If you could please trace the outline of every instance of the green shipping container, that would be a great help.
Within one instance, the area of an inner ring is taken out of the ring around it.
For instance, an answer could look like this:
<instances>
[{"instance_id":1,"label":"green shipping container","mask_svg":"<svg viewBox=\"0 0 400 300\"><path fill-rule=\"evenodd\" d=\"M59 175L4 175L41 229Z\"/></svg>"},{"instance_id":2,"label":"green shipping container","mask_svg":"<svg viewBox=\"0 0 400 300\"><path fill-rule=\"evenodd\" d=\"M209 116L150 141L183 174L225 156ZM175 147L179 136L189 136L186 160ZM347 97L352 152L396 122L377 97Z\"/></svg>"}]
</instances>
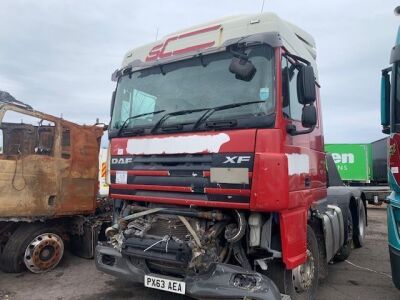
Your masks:
<instances>
[{"instance_id":1,"label":"green shipping container","mask_svg":"<svg viewBox=\"0 0 400 300\"><path fill-rule=\"evenodd\" d=\"M348 181L355 181L368 182L372 180L372 153L370 144L325 144L325 152L332 154L334 160L342 179Z\"/></svg>"}]
</instances>

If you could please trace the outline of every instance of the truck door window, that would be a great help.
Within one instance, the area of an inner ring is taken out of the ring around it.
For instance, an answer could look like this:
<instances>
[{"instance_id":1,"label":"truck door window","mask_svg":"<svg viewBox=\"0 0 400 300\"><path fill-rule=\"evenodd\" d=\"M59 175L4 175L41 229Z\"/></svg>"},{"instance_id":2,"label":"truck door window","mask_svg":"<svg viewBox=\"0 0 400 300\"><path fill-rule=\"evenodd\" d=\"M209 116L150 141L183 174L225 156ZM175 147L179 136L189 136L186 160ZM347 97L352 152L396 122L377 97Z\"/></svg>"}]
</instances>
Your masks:
<instances>
[{"instance_id":1,"label":"truck door window","mask_svg":"<svg viewBox=\"0 0 400 300\"><path fill-rule=\"evenodd\" d=\"M62 147L62 158L67 159L69 159L71 156L71 134L69 129L64 127L63 126L62 137L61 145Z\"/></svg>"},{"instance_id":2,"label":"truck door window","mask_svg":"<svg viewBox=\"0 0 400 300\"><path fill-rule=\"evenodd\" d=\"M3 144L2 146L4 155L28 155L32 154L43 155L53 155L54 133L55 128L54 123L12 111L7 111L5 114L0 127L2 131L3 139L2 138Z\"/></svg>"},{"instance_id":3,"label":"truck door window","mask_svg":"<svg viewBox=\"0 0 400 300\"><path fill-rule=\"evenodd\" d=\"M297 80L298 70L295 65L290 62L284 57L282 59L282 84L283 106L283 112L286 117L291 119L301 121L302 111L303 106L298 102L297 89Z\"/></svg>"}]
</instances>

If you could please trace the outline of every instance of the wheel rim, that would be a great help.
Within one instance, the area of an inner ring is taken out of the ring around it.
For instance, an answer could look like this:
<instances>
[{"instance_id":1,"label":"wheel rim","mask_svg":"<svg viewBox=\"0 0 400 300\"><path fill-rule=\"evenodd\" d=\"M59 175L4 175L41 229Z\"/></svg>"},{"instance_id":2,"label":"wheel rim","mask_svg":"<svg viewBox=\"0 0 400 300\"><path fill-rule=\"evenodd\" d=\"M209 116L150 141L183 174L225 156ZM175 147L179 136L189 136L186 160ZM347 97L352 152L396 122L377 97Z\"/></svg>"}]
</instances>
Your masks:
<instances>
[{"instance_id":1,"label":"wheel rim","mask_svg":"<svg viewBox=\"0 0 400 300\"><path fill-rule=\"evenodd\" d=\"M294 287L296 291L296 292L300 293L308 290L312 285L314 280L315 268L315 263L314 258L310 250L307 250L307 259L305 263L295 268L292 272L292 278Z\"/></svg>"},{"instance_id":2,"label":"wheel rim","mask_svg":"<svg viewBox=\"0 0 400 300\"><path fill-rule=\"evenodd\" d=\"M63 255L64 249L64 244L60 236L56 234L52 233L43 233L32 240L28 245L25 251L24 256L24 262L26 266L31 272L36 273L42 273L50 270L56 267L60 261Z\"/></svg>"},{"instance_id":3,"label":"wheel rim","mask_svg":"<svg viewBox=\"0 0 400 300\"><path fill-rule=\"evenodd\" d=\"M365 210L364 205L361 201L359 208L359 223L358 221L359 234L362 239L363 240L365 236Z\"/></svg>"}]
</instances>

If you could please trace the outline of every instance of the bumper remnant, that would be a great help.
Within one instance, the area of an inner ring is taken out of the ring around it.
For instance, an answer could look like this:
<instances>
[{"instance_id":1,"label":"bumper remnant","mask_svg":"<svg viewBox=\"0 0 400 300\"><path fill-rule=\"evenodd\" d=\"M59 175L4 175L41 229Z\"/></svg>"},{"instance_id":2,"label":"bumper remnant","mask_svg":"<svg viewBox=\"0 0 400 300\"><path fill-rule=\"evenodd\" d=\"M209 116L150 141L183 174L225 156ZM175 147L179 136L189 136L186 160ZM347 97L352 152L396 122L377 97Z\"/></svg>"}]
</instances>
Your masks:
<instances>
[{"instance_id":1,"label":"bumper remnant","mask_svg":"<svg viewBox=\"0 0 400 300\"><path fill-rule=\"evenodd\" d=\"M277 300L282 298L276 286L271 279L257 272L246 270L238 266L220 263L216 263L214 267L208 273L202 274L186 275L184 279L186 286L186 294L195 298L218 298L225 299L240 298L266 300ZM134 263L129 257L123 255L117 250L109 246L101 245L96 246L96 254L95 261L97 269L101 271L128 281L144 283L144 279L145 275L155 275L160 277L164 276L151 273L143 259L135 259Z\"/></svg>"}]
</instances>

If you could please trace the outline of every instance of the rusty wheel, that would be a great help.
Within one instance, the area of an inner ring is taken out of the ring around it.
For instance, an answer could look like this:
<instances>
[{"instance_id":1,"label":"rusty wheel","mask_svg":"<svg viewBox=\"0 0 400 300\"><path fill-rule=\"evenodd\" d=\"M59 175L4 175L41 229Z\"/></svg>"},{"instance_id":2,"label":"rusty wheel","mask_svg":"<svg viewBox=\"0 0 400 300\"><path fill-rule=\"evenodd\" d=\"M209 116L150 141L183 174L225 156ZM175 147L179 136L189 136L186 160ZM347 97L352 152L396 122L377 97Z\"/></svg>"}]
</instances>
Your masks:
<instances>
[{"instance_id":1,"label":"rusty wheel","mask_svg":"<svg viewBox=\"0 0 400 300\"><path fill-rule=\"evenodd\" d=\"M24 262L26 266L31 272L36 273L42 273L50 270L56 267L60 261L63 255L64 251L64 245L63 241L61 237L54 233L44 233L37 236L30 242L26 248L24 256Z\"/></svg>"},{"instance_id":2,"label":"rusty wheel","mask_svg":"<svg viewBox=\"0 0 400 300\"><path fill-rule=\"evenodd\" d=\"M52 269L59 263L64 251L64 244L61 238L63 230L62 225L56 226L54 224L38 222L32 223L21 223L16 228L7 241L3 250L0 256L0 269L8 273L18 273L23 271L26 267L31 271L35 273L40 273Z\"/></svg>"}]
</instances>

